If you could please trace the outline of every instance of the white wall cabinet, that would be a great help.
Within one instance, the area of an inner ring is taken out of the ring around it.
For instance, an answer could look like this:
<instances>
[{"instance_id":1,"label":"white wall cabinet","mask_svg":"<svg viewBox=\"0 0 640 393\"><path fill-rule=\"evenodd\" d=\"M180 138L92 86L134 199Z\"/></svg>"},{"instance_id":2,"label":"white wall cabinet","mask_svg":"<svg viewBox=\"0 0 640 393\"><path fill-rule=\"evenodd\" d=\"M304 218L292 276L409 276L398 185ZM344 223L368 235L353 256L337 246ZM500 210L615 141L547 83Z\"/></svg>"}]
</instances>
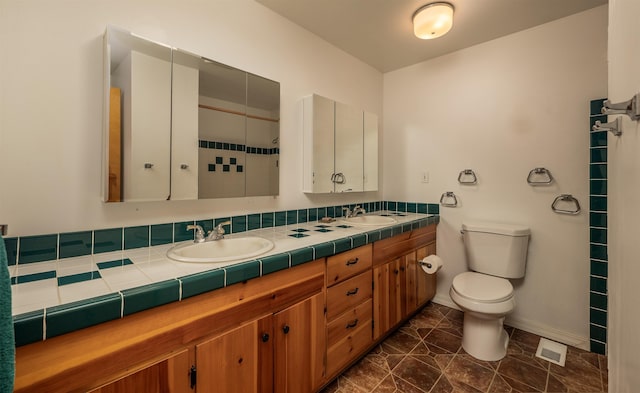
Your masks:
<instances>
[{"instance_id":1,"label":"white wall cabinet","mask_svg":"<svg viewBox=\"0 0 640 393\"><path fill-rule=\"evenodd\" d=\"M378 127L377 116L315 94L303 99L303 192L309 193L357 192L377 190L378 164Z\"/></svg>"}]
</instances>

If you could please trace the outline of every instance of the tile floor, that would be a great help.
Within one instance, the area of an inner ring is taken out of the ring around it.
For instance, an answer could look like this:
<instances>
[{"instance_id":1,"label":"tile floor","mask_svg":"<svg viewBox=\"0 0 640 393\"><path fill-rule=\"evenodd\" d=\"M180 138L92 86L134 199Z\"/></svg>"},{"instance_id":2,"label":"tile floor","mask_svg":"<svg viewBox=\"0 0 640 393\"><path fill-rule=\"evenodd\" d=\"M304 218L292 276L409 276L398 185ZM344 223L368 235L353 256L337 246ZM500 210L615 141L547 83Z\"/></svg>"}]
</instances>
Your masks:
<instances>
[{"instance_id":1,"label":"tile floor","mask_svg":"<svg viewBox=\"0 0 640 393\"><path fill-rule=\"evenodd\" d=\"M506 328L511 337L507 356L500 361L490 362L475 360L461 348L462 316L460 311L436 304L430 303L423 310L359 362L349 369L323 390L322 393L467 393L475 392L500 393L551 392L576 393L596 393L607 392L607 360L604 356L569 346L565 368L535 357L539 336L509 327Z\"/></svg>"}]
</instances>

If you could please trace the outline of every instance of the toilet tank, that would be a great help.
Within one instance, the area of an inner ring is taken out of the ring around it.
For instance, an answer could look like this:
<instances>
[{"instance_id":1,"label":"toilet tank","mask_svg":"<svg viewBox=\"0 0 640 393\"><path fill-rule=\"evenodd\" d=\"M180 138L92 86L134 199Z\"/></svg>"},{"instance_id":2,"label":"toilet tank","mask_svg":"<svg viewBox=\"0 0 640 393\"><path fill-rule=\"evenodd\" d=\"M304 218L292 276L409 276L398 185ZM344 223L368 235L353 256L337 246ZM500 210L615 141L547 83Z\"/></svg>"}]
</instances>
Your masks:
<instances>
[{"instance_id":1,"label":"toilet tank","mask_svg":"<svg viewBox=\"0 0 640 393\"><path fill-rule=\"evenodd\" d=\"M468 222L462 224L462 231L465 250L470 270L495 276L507 278L524 278L530 229L526 226L483 222Z\"/></svg>"}]
</instances>

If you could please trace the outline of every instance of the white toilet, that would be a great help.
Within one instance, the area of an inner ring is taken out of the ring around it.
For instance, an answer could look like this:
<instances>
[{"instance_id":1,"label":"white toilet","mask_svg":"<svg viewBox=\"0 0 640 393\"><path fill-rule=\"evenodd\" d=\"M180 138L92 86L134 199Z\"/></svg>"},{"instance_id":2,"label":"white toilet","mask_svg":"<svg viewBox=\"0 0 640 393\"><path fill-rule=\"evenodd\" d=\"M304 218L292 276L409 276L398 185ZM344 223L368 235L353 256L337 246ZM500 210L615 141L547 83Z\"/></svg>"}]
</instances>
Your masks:
<instances>
[{"instance_id":1,"label":"white toilet","mask_svg":"<svg viewBox=\"0 0 640 393\"><path fill-rule=\"evenodd\" d=\"M512 284L506 279L524 277L530 229L524 226L478 222L462 224L463 239L470 271L462 273L454 277L449 296L464 312L463 336L462 345L465 351L477 359L488 361L500 360L505 356L509 338L503 327L504 317L516 307Z\"/></svg>"}]
</instances>

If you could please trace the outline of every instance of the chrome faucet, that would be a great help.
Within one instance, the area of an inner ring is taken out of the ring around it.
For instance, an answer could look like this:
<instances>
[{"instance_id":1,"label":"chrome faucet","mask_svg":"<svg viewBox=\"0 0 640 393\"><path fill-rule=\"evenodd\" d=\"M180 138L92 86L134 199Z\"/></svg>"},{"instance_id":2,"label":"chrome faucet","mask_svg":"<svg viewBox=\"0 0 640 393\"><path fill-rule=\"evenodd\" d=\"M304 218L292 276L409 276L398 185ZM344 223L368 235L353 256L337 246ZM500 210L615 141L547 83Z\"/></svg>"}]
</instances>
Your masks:
<instances>
[{"instance_id":1,"label":"chrome faucet","mask_svg":"<svg viewBox=\"0 0 640 393\"><path fill-rule=\"evenodd\" d=\"M231 225L231 221L226 221L217 225L214 230L210 231L208 235L206 240L209 241L213 240L213 241L222 239L224 238L224 234L226 233L223 227Z\"/></svg>"},{"instance_id":2,"label":"chrome faucet","mask_svg":"<svg viewBox=\"0 0 640 393\"><path fill-rule=\"evenodd\" d=\"M195 237L194 242L197 243L201 243L205 241L205 236L203 228L199 225L187 225L187 230L195 230Z\"/></svg>"},{"instance_id":3,"label":"chrome faucet","mask_svg":"<svg viewBox=\"0 0 640 393\"><path fill-rule=\"evenodd\" d=\"M354 217L358 214L362 214L366 213L365 209L363 209L360 205L356 205L353 210L353 211L348 208L350 207L344 207L341 209L345 212L344 214L345 218L350 218Z\"/></svg>"}]
</instances>

